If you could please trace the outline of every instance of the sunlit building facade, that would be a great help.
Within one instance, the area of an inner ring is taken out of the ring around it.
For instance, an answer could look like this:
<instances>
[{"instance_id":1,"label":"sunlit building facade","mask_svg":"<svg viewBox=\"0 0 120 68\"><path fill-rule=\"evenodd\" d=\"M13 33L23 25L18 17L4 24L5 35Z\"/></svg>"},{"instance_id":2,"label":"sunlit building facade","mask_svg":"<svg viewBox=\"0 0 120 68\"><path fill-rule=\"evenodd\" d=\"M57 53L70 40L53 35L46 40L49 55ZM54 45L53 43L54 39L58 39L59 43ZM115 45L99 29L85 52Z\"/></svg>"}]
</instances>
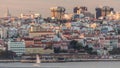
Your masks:
<instances>
[{"instance_id":1,"label":"sunlit building facade","mask_svg":"<svg viewBox=\"0 0 120 68\"><path fill-rule=\"evenodd\" d=\"M65 8L63 7L57 6L59 7L54 7L50 8L51 12L51 17L54 18L58 18L56 19L61 20L63 17L65 13Z\"/></svg>"},{"instance_id":2,"label":"sunlit building facade","mask_svg":"<svg viewBox=\"0 0 120 68\"><path fill-rule=\"evenodd\" d=\"M95 9L96 11L96 17L97 19L102 16L102 17L106 17L108 15L113 11L114 11L114 9L108 6L102 6L104 7L100 7Z\"/></svg>"}]
</instances>

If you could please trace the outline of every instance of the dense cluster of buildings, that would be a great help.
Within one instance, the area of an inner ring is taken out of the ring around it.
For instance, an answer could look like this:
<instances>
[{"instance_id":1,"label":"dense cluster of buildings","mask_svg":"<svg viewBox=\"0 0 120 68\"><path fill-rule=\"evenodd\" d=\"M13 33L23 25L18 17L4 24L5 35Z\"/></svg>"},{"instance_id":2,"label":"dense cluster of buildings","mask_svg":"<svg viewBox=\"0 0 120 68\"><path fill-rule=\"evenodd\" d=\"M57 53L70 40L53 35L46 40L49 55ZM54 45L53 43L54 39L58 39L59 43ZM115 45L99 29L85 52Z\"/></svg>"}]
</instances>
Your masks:
<instances>
[{"instance_id":1,"label":"dense cluster of buildings","mask_svg":"<svg viewBox=\"0 0 120 68\"><path fill-rule=\"evenodd\" d=\"M10 14L8 9L5 17L0 18L0 49L5 50L9 50L14 52L19 56L21 56L23 54L47 54L54 53L54 48L59 48L62 50L69 50L70 41L75 40L76 40L81 43L85 46L88 45L88 46L93 48L93 51L96 51L98 55L107 55L108 53L108 51L110 51L114 48L119 48L120 46L120 14L119 12L115 12L114 9L108 6L100 7L95 9L96 13L96 15L93 14L89 12L87 7L83 6L79 7L75 7L73 10L73 13L69 14L68 15L65 11L65 8L63 7L57 6L59 7L54 7L50 8L51 12L51 17L46 18L42 18L40 14L38 13L33 13L21 14L20 17L15 17ZM105 47L108 50L104 50Z\"/></svg>"}]
</instances>

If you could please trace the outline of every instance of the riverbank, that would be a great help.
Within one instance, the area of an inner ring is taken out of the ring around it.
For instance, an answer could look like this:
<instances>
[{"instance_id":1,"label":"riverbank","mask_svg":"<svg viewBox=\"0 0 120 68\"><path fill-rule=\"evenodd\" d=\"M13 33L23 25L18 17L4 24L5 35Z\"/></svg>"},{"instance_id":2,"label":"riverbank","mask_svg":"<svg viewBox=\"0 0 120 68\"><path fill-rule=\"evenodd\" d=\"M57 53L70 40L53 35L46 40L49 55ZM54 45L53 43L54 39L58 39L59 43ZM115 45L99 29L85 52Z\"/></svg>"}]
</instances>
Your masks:
<instances>
[{"instance_id":1,"label":"riverbank","mask_svg":"<svg viewBox=\"0 0 120 68\"><path fill-rule=\"evenodd\" d=\"M94 62L98 61L99 62L104 62L109 61L107 62L112 61L120 61L120 59L71 59L67 60L56 60L58 61L54 60L43 60L40 62L45 63L55 63L58 62L56 63L63 62ZM0 60L0 63L12 63L16 62L27 63L36 63L36 60Z\"/></svg>"}]
</instances>

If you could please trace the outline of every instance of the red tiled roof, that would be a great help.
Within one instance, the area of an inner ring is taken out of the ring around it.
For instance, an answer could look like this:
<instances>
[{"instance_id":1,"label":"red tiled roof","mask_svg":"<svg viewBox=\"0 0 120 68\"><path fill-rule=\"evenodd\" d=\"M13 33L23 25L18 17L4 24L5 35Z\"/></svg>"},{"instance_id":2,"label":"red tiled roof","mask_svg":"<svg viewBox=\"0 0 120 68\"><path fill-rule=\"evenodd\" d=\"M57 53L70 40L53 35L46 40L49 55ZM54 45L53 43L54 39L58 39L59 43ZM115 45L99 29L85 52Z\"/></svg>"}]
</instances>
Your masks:
<instances>
[{"instance_id":1,"label":"red tiled roof","mask_svg":"<svg viewBox=\"0 0 120 68\"><path fill-rule=\"evenodd\" d=\"M33 38L25 37L21 39L28 40L33 40Z\"/></svg>"},{"instance_id":2,"label":"red tiled roof","mask_svg":"<svg viewBox=\"0 0 120 68\"><path fill-rule=\"evenodd\" d=\"M47 33L53 33L53 31L33 31L29 33L44 33L42 32Z\"/></svg>"}]
</instances>

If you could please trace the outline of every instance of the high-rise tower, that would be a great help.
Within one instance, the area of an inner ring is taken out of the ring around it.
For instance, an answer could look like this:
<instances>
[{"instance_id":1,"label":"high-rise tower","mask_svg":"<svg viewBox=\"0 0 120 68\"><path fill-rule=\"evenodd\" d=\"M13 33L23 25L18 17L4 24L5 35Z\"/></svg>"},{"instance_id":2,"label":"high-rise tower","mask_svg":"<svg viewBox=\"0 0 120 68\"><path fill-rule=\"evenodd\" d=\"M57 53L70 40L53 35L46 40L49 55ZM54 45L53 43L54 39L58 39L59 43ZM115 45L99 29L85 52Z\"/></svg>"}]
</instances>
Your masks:
<instances>
[{"instance_id":1,"label":"high-rise tower","mask_svg":"<svg viewBox=\"0 0 120 68\"><path fill-rule=\"evenodd\" d=\"M87 7L83 6L79 7L75 7L73 10L73 13L77 14L84 13L86 10L87 12Z\"/></svg>"},{"instance_id":2,"label":"high-rise tower","mask_svg":"<svg viewBox=\"0 0 120 68\"><path fill-rule=\"evenodd\" d=\"M5 15L5 17L10 17L11 15L8 8L7 9Z\"/></svg>"},{"instance_id":3,"label":"high-rise tower","mask_svg":"<svg viewBox=\"0 0 120 68\"><path fill-rule=\"evenodd\" d=\"M59 7L54 7L50 8L52 15L51 13L51 17L58 18L56 19L61 20L65 13L65 8L63 7L57 6Z\"/></svg>"},{"instance_id":4,"label":"high-rise tower","mask_svg":"<svg viewBox=\"0 0 120 68\"><path fill-rule=\"evenodd\" d=\"M101 9L100 7L95 9L96 11L96 17L97 19L102 16L102 17L106 17L108 15L113 11L114 11L114 9L109 7L110 6L103 6Z\"/></svg>"}]
</instances>

